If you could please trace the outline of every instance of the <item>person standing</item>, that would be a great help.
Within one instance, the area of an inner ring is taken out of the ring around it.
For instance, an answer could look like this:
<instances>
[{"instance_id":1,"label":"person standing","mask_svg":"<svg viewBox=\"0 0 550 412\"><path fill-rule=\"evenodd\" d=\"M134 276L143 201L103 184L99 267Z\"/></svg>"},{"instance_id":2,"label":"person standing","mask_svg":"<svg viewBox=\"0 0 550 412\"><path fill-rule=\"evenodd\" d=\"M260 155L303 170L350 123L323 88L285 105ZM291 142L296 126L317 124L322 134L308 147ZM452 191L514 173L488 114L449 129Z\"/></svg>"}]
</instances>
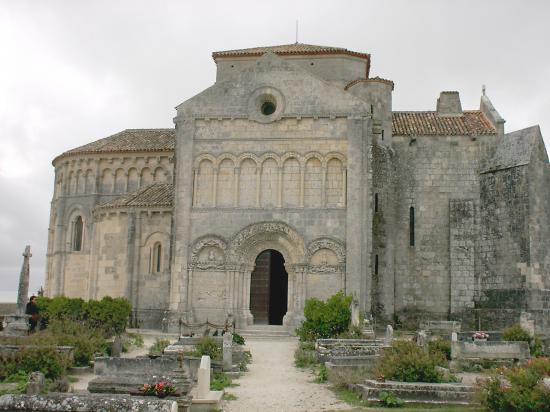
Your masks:
<instances>
[{"instance_id":1,"label":"person standing","mask_svg":"<svg viewBox=\"0 0 550 412\"><path fill-rule=\"evenodd\" d=\"M39 317L39 310L38 306L36 302L36 295L35 297L34 295L30 297L29 301L26 306L25 313L30 316L29 321L29 331L30 333L34 333L36 331L36 327L38 323Z\"/></svg>"}]
</instances>

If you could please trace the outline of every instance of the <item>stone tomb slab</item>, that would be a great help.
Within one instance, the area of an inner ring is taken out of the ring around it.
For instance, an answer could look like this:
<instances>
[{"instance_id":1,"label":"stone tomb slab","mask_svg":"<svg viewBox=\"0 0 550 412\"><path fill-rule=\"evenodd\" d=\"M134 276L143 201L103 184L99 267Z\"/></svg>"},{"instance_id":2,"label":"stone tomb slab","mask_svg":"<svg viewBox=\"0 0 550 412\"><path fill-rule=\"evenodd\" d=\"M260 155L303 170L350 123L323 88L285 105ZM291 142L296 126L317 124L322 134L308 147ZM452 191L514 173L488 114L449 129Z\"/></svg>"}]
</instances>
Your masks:
<instances>
[{"instance_id":1,"label":"stone tomb slab","mask_svg":"<svg viewBox=\"0 0 550 412\"><path fill-rule=\"evenodd\" d=\"M449 404L462 404L464 405L474 403L475 389L473 386L457 383L437 383L403 382L389 381L381 382L373 380L367 380L363 383L354 385L354 389L359 392L364 400L373 401L378 401L381 392L386 392L391 393L400 398L406 403Z\"/></svg>"},{"instance_id":2,"label":"stone tomb slab","mask_svg":"<svg viewBox=\"0 0 550 412\"><path fill-rule=\"evenodd\" d=\"M511 359L524 360L530 357L529 347L527 342L515 342L481 341L467 342L465 341L451 342L451 359L456 360L486 359L491 360L507 360Z\"/></svg>"}]
</instances>

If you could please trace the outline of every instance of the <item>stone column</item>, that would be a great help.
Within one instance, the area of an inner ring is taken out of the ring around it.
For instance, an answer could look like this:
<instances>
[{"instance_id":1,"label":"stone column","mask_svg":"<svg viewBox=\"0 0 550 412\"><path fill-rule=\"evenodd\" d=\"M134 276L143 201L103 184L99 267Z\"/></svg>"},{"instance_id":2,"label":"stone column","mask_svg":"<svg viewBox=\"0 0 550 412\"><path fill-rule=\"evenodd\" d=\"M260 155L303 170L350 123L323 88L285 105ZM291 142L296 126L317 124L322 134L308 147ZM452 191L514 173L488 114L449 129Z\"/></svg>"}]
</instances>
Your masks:
<instances>
[{"instance_id":1,"label":"stone column","mask_svg":"<svg viewBox=\"0 0 550 412\"><path fill-rule=\"evenodd\" d=\"M213 202L212 203L212 207L216 207L217 205L217 192L218 174L219 170L218 167L214 167L213 174L212 194L212 198Z\"/></svg>"},{"instance_id":2,"label":"stone column","mask_svg":"<svg viewBox=\"0 0 550 412\"><path fill-rule=\"evenodd\" d=\"M188 322L192 323L194 321L193 306L193 299L192 301L193 294L193 279L194 271L192 266L189 266L187 270L187 291L185 301L184 299L185 306L181 305L185 308L185 316Z\"/></svg>"},{"instance_id":3,"label":"stone column","mask_svg":"<svg viewBox=\"0 0 550 412\"><path fill-rule=\"evenodd\" d=\"M369 189L368 178L369 135L371 128L370 120L357 117L347 119L348 149L347 160L348 170L347 177L346 240L346 278L345 293L358 292L360 310L370 310L371 303L370 282L370 258L372 246L368 243L369 235L372 231L372 215L368 198Z\"/></svg>"},{"instance_id":4,"label":"stone column","mask_svg":"<svg viewBox=\"0 0 550 412\"><path fill-rule=\"evenodd\" d=\"M299 207L303 208L304 206L304 202L305 182L305 165L300 164L300 190Z\"/></svg>"},{"instance_id":5,"label":"stone column","mask_svg":"<svg viewBox=\"0 0 550 412\"><path fill-rule=\"evenodd\" d=\"M277 203L277 207L280 208L282 207L282 203L283 177L283 169L280 165L278 168L278 192Z\"/></svg>"},{"instance_id":6,"label":"stone column","mask_svg":"<svg viewBox=\"0 0 550 412\"><path fill-rule=\"evenodd\" d=\"M195 167L193 170L193 176L194 174L193 181L193 193L192 206L195 207L197 206L197 195L198 175L198 171Z\"/></svg>"},{"instance_id":7,"label":"stone column","mask_svg":"<svg viewBox=\"0 0 550 412\"><path fill-rule=\"evenodd\" d=\"M240 169L241 168L237 167L234 170L234 207L238 207L239 203L239 187L240 173Z\"/></svg>"},{"instance_id":8,"label":"stone column","mask_svg":"<svg viewBox=\"0 0 550 412\"><path fill-rule=\"evenodd\" d=\"M256 168L256 201L255 203L257 208L261 207L260 206L261 186L261 168L262 167L258 166Z\"/></svg>"},{"instance_id":9,"label":"stone column","mask_svg":"<svg viewBox=\"0 0 550 412\"><path fill-rule=\"evenodd\" d=\"M327 172L327 168L326 163L322 165L322 170L321 191L321 208L325 208L327 203L326 198L326 188Z\"/></svg>"},{"instance_id":10,"label":"stone column","mask_svg":"<svg viewBox=\"0 0 550 412\"><path fill-rule=\"evenodd\" d=\"M193 155L195 120L184 112L179 112L178 116L174 119L176 127L176 142L175 155L177 159L175 174L175 188L172 240L173 253L172 255L170 285L170 295L169 306L172 312L184 310L185 296L189 297L189 291L185 289L182 280L188 268L188 260L191 231L191 222L194 172L192 167L194 162ZM191 278L189 284L192 285Z\"/></svg>"},{"instance_id":11,"label":"stone column","mask_svg":"<svg viewBox=\"0 0 550 412\"><path fill-rule=\"evenodd\" d=\"M287 311L283 318L283 325L293 325L293 321L295 304L295 297L294 299L295 289L296 277L293 265L288 267L284 266L288 274L288 283L287 306Z\"/></svg>"}]
</instances>

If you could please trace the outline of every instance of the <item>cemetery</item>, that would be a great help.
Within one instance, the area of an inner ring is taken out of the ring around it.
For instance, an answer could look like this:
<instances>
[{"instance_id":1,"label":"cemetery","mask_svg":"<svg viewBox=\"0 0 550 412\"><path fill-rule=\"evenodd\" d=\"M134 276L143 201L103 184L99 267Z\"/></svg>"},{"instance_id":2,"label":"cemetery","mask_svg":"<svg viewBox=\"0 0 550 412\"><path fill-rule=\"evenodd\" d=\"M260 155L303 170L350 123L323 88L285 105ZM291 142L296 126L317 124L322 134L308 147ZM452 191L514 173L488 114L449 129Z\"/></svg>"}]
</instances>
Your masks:
<instances>
[{"instance_id":1,"label":"cemetery","mask_svg":"<svg viewBox=\"0 0 550 412\"><path fill-rule=\"evenodd\" d=\"M254 357L230 315L221 326L207 322L191 325L180 322L179 334L128 328L131 312L130 304L123 298L104 298L100 301L76 299L38 297L36 301L41 317L35 332L28 333L28 317L23 310L28 294L28 274L30 250L26 249L21 273L20 292L16 313L5 317L5 328L0 338L0 410L41 411L75 410L88 411L128 410L133 411L207 411L223 410L238 400L234 394L225 394L225 389L247 374L248 365L254 366ZM312 371L310 385L325 385L338 393L351 393L361 402L364 410L378 406L434 405L462 407L466 410L502 411L506 410L545 411L550 409L550 362L546 356L545 337L536 335L528 323L494 331L464 331L459 321L421 319L415 329L403 329L399 323L382 322L361 311L353 297L339 292L323 301L315 298L306 300L303 323L295 331L296 337L266 336L271 345L286 338L295 348L295 368ZM150 347L144 347L144 338Z\"/></svg>"}]
</instances>

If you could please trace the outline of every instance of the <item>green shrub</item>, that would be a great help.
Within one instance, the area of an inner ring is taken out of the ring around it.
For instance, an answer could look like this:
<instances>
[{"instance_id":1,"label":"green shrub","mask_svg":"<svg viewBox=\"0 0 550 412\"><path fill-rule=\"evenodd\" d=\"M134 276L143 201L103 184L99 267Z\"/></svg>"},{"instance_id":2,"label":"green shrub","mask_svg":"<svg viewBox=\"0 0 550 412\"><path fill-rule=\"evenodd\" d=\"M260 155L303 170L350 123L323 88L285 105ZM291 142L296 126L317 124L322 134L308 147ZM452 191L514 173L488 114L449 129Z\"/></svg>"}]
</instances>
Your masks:
<instances>
[{"instance_id":1,"label":"green shrub","mask_svg":"<svg viewBox=\"0 0 550 412\"><path fill-rule=\"evenodd\" d=\"M237 385L232 384L232 380L229 376L222 372L214 372L213 377L213 378L210 383L210 389L214 391L220 391L226 388L226 387L237 386Z\"/></svg>"},{"instance_id":2,"label":"green shrub","mask_svg":"<svg viewBox=\"0 0 550 412\"><path fill-rule=\"evenodd\" d=\"M233 335L232 339L233 343L234 343L238 345L243 345L245 344L245 340L244 337L237 333L233 333Z\"/></svg>"},{"instance_id":3,"label":"green shrub","mask_svg":"<svg viewBox=\"0 0 550 412\"><path fill-rule=\"evenodd\" d=\"M68 366L66 359L54 349L50 347L44 347L40 348L26 348L17 353L13 359L1 361L5 368L2 372L4 377L17 374L28 374L35 371L39 371L43 373L47 379L54 379L64 374Z\"/></svg>"},{"instance_id":4,"label":"green shrub","mask_svg":"<svg viewBox=\"0 0 550 412\"><path fill-rule=\"evenodd\" d=\"M170 341L165 339L156 338L154 344L150 347L149 352L151 354L162 354L165 348L170 345Z\"/></svg>"},{"instance_id":5,"label":"green shrub","mask_svg":"<svg viewBox=\"0 0 550 412\"><path fill-rule=\"evenodd\" d=\"M444 356L441 352L431 353L426 353L412 341L394 341L391 348L386 349L376 368L376 374L384 379L388 379L405 382L419 382L438 383L444 381L442 374L436 370L436 366L446 366L446 360Z\"/></svg>"},{"instance_id":6,"label":"green shrub","mask_svg":"<svg viewBox=\"0 0 550 412\"><path fill-rule=\"evenodd\" d=\"M220 345L212 338L207 336L200 339L195 348L194 355L199 357L205 355L209 356L213 360L218 360L222 359L222 349Z\"/></svg>"},{"instance_id":7,"label":"green shrub","mask_svg":"<svg viewBox=\"0 0 550 412\"><path fill-rule=\"evenodd\" d=\"M127 299L123 298L113 298L106 296L100 301L88 301L87 304L86 310L88 321L97 326L100 326L106 330L109 334L121 334L125 329L131 313L131 306Z\"/></svg>"},{"instance_id":8,"label":"green shrub","mask_svg":"<svg viewBox=\"0 0 550 412\"><path fill-rule=\"evenodd\" d=\"M447 360L451 360L451 342L443 339L435 339L437 340L429 341L428 344L428 349L430 353L435 354L439 353L443 355Z\"/></svg>"},{"instance_id":9,"label":"green shrub","mask_svg":"<svg viewBox=\"0 0 550 412\"><path fill-rule=\"evenodd\" d=\"M379 395L379 399L380 403L383 407L394 408L400 407L403 406L404 402L400 398L396 397L393 393L382 391Z\"/></svg>"},{"instance_id":10,"label":"green shrub","mask_svg":"<svg viewBox=\"0 0 550 412\"><path fill-rule=\"evenodd\" d=\"M542 384L542 379L550 374L550 361L546 358L531 359L526 366L500 370L500 375L495 375L481 386L481 403L488 410L494 412L506 412L510 411L525 412L550 412L550 389Z\"/></svg>"},{"instance_id":11,"label":"green shrub","mask_svg":"<svg viewBox=\"0 0 550 412\"><path fill-rule=\"evenodd\" d=\"M62 296L52 298L38 297L37 302L40 314L42 318L42 325L47 326L52 320L69 320L88 323L95 329L101 329L105 335L121 334L125 329L131 312L131 306L125 298L117 298L105 297L99 301L92 300L86 301L79 299L73 299Z\"/></svg>"},{"instance_id":12,"label":"green shrub","mask_svg":"<svg viewBox=\"0 0 550 412\"><path fill-rule=\"evenodd\" d=\"M540 340L536 336L532 336L519 325L514 325L504 330L501 338L505 341L523 341L528 342L530 350L531 355L536 356L542 356L542 344Z\"/></svg>"},{"instance_id":13,"label":"green shrub","mask_svg":"<svg viewBox=\"0 0 550 412\"><path fill-rule=\"evenodd\" d=\"M336 337L341 333L347 330L350 324L351 316L350 304L353 296L345 296L342 292L338 292L326 301L322 301L318 299L314 298L307 299L305 304L304 311L305 320L302 325L295 331L302 341L312 341L321 338L329 338Z\"/></svg>"}]
</instances>

